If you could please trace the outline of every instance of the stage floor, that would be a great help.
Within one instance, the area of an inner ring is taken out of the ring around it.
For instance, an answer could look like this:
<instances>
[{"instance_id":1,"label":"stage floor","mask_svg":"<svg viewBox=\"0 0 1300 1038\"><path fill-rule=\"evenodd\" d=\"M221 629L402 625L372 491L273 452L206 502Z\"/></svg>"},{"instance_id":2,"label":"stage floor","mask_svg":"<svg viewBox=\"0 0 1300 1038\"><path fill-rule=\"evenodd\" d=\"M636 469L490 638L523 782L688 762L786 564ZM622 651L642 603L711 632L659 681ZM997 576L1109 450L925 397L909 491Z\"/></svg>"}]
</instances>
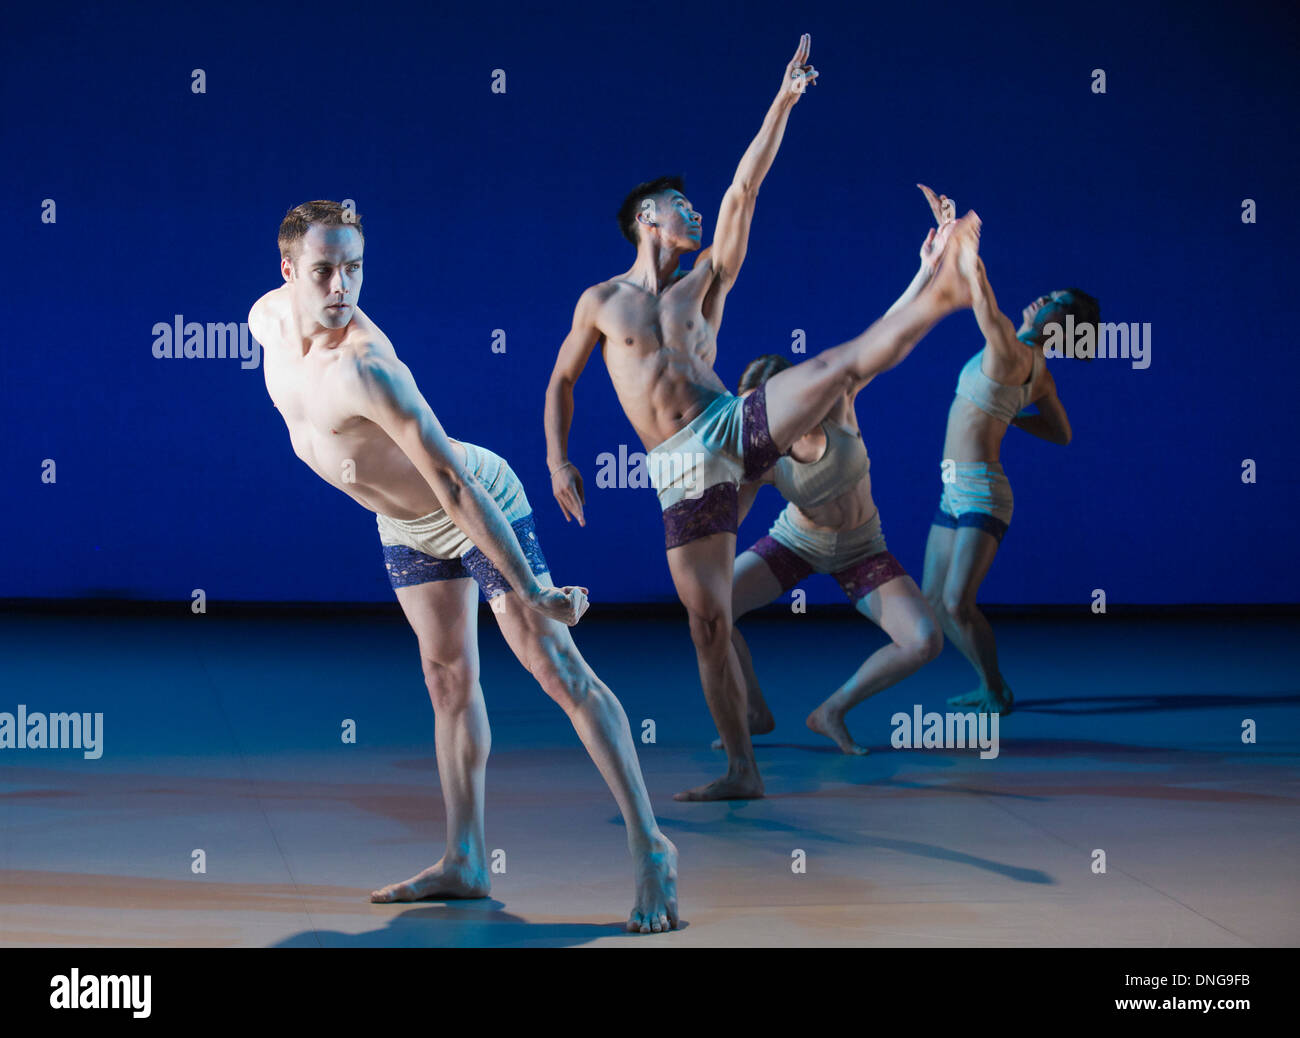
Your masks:
<instances>
[{"instance_id":1,"label":"stage floor","mask_svg":"<svg viewBox=\"0 0 1300 1038\"><path fill-rule=\"evenodd\" d=\"M1288 946L1300 943L1300 640L1294 619L994 618L1004 670L1017 695L1017 712L1001 722L995 760L969 750L893 749L891 714L947 708L943 698L975 684L956 649L850 714L850 729L872 754L850 759L803 726L804 716L884 640L866 620L840 615L761 616L742 622L779 727L755 742L769 796L748 803L682 804L670 794L722 774L684 620L589 616L574 632L580 649L625 705L660 826L679 848L681 931L644 937L621 932L632 901L632 872L618 810L565 718L516 663L491 623L480 623L483 681L494 738L487 779L487 846L505 855L488 900L371 906L368 892L429 865L442 854L443 814L433 753L433 721L411 632L400 616L223 619L216 603L207 615L175 617L0 615L0 712L103 712L103 757L91 760L75 749L0 749L0 944L8 946ZM640 744L643 719L655 721L656 743ZM357 743L341 742L344 719L356 721ZM1242 743L1243 720L1256 723L1257 743ZM194 850L205 852L206 873L191 872ZM1106 873L1093 872L1094 850L1105 851ZM806 853L806 873L791 871L797 850Z\"/></svg>"}]
</instances>

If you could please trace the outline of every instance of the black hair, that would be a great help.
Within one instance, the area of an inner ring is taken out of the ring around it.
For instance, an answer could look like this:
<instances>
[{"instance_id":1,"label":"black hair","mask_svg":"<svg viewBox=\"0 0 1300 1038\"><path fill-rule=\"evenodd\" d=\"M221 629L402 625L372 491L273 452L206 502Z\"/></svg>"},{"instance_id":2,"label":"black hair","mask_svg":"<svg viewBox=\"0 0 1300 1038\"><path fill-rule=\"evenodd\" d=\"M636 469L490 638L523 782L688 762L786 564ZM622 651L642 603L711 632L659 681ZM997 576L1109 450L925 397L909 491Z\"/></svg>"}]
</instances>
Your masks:
<instances>
[{"instance_id":1,"label":"black hair","mask_svg":"<svg viewBox=\"0 0 1300 1038\"><path fill-rule=\"evenodd\" d=\"M634 245L638 245L638 237L636 227L636 218L641 204L644 199L672 190L685 194L683 178L679 175L659 177L640 184L627 195L618 210L618 221L620 229L626 239Z\"/></svg>"}]
</instances>

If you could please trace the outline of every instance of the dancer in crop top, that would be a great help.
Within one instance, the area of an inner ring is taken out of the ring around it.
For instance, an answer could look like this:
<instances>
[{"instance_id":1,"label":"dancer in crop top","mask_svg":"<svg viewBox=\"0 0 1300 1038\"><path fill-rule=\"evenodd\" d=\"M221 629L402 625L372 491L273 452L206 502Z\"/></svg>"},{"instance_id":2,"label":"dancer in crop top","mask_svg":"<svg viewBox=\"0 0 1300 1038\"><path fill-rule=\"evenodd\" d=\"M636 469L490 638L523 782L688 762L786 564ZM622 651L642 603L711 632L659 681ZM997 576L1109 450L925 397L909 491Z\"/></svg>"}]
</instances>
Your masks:
<instances>
[{"instance_id":1,"label":"dancer in crop top","mask_svg":"<svg viewBox=\"0 0 1300 1038\"><path fill-rule=\"evenodd\" d=\"M1048 325L1065 323L1066 314L1073 314L1075 327L1100 320L1098 300L1078 289L1057 290L1036 299L1023 309L1019 329L999 310L982 261L977 262L972 280L973 309L986 344L962 369L948 418L942 465L943 490L926 546L922 587L946 633L975 669L981 683L975 691L949 698L948 703L1004 714L1010 712L1014 698L1000 671L992 628L976 605L976 596L1010 523L1014 496L1000 461L1000 444L1008 428L1013 425L1049 442L1065 445L1071 441L1071 427L1042 353ZM930 196L937 220L942 224L945 218L937 201ZM1037 406L1037 414L1025 413L1030 403Z\"/></svg>"},{"instance_id":2,"label":"dancer in crop top","mask_svg":"<svg viewBox=\"0 0 1300 1038\"><path fill-rule=\"evenodd\" d=\"M866 754L867 750L852 740L844 715L860 701L897 683L937 656L943 646L940 628L921 590L887 548L870 488L870 461L855 420L855 389L841 397L823 422L804 436L758 480L741 486L739 507L742 518L763 483L774 484L788 503L767 534L736 559L733 581L733 614L735 618L769 603L815 572L832 574L856 609L878 624L892 641L872 654L853 675L807 717L809 729L829 737L847 754ZM751 733L764 734L775 725L761 692L748 648L739 630L733 626L732 637L746 682ZM765 355L749 363L741 380L738 394L744 397L791 363L778 355Z\"/></svg>"}]
</instances>

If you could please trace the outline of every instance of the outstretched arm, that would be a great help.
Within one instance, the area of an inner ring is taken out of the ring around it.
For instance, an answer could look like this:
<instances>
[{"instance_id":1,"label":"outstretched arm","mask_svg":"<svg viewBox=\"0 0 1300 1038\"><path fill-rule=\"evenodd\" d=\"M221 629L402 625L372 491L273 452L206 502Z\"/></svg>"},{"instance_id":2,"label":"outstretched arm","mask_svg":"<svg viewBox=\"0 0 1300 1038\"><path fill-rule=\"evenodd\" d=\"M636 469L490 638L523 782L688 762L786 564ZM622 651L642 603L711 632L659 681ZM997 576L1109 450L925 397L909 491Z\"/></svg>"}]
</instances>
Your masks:
<instances>
[{"instance_id":1,"label":"outstretched arm","mask_svg":"<svg viewBox=\"0 0 1300 1038\"><path fill-rule=\"evenodd\" d=\"M987 348L994 354L992 377L998 377L999 373L1005 373L1012 377L1018 371L1023 379L1027 346L1017 338L1015 325L1000 310L987 276L983 260L978 259L972 285L972 308L981 332L984 336Z\"/></svg>"},{"instance_id":2,"label":"outstretched arm","mask_svg":"<svg viewBox=\"0 0 1300 1038\"><path fill-rule=\"evenodd\" d=\"M804 34L794 55L786 67L781 86L768 111L760 130L743 155L732 182L722 200L713 242L708 254L715 276L715 287L720 286L723 292L734 283L745 258L751 222L760 185L770 168L783 138L789 114L809 84L815 82L818 74L807 62L810 50L810 35Z\"/></svg>"},{"instance_id":3,"label":"outstretched arm","mask_svg":"<svg viewBox=\"0 0 1300 1038\"><path fill-rule=\"evenodd\" d=\"M600 299L595 287L584 292L576 306L571 329L561 346L546 390L544 420L548 467L552 478L552 489L567 522L573 515L585 527L583 484L578 468L567 458L567 442L574 410L573 388L601 336L595 324Z\"/></svg>"},{"instance_id":4,"label":"outstretched arm","mask_svg":"<svg viewBox=\"0 0 1300 1038\"><path fill-rule=\"evenodd\" d=\"M395 442L429 484L453 523L486 555L525 602L545 615L571 625L578 621L586 607L586 588L542 588L533 574L511 526L490 494L461 467L443 428L419 390L408 367L395 358L371 352L343 369L347 395L356 413L375 423Z\"/></svg>"}]
</instances>

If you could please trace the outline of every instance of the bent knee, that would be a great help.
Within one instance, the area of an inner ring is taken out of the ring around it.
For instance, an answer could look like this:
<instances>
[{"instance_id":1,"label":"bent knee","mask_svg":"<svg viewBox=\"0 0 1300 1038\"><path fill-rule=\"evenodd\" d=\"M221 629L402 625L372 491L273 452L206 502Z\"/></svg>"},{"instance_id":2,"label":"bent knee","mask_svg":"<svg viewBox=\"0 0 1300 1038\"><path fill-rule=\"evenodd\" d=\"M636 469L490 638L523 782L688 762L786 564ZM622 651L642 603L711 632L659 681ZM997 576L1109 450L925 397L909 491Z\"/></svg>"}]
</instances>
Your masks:
<instances>
[{"instance_id":1,"label":"bent knee","mask_svg":"<svg viewBox=\"0 0 1300 1038\"><path fill-rule=\"evenodd\" d=\"M930 662L939 656L943 647L943 636L938 625L927 619L916 624L906 637L897 642L907 656L913 659L920 665Z\"/></svg>"}]
</instances>

